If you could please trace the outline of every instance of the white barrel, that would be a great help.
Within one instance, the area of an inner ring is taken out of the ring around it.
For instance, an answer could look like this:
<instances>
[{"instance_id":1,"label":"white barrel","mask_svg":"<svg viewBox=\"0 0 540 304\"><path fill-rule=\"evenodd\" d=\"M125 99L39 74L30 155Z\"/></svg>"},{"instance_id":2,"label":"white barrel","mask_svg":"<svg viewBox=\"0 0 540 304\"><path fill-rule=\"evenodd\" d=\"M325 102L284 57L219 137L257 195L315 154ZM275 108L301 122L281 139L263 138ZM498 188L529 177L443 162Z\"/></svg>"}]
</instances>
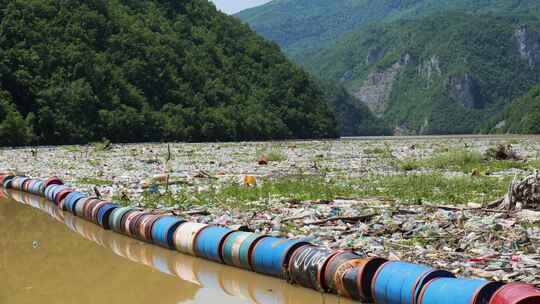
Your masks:
<instances>
[{"instance_id":1,"label":"white barrel","mask_svg":"<svg viewBox=\"0 0 540 304\"><path fill-rule=\"evenodd\" d=\"M192 222L187 222L180 225L174 233L173 238L176 249L180 252L188 254L195 256L194 247L195 239L199 232L204 228L208 226L207 224L196 223Z\"/></svg>"}]
</instances>

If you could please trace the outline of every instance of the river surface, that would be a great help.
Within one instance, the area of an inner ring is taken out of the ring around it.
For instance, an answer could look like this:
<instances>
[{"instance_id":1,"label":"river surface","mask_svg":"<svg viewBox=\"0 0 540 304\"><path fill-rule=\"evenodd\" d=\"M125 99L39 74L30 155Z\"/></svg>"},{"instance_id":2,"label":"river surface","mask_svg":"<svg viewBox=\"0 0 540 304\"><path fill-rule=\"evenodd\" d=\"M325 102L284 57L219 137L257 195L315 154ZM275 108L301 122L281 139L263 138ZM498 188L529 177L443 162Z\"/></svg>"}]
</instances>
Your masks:
<instances>
[{"instance_id":1,"label":"river surface","mask_svg":"<svg viewBox=\"0 0 540 304\"><path fill-rule=\"evenodd\" d=\"M99 226L58 210L54 205L39 197L18 192L8 192L0 196L0 304L15 303L20 304L97 303L101 304L116 303L207 303L211 304L242 303L278 304L283 303L307 303L312 304L353 303L348 300L289 285L281 280L188 256L129 238L113 232L104 230Z\"/></svg>"}]
</instances>

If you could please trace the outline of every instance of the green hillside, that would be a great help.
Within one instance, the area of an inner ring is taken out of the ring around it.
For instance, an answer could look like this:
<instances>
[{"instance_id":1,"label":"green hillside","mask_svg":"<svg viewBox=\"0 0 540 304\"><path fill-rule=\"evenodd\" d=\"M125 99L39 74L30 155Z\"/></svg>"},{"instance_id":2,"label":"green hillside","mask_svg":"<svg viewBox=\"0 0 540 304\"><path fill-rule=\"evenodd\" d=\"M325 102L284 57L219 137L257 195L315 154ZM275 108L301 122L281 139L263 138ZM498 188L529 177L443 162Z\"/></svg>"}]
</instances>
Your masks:
<instances>
[{"instance_id":1,"label":"green hillside","mask_svg":"<svg viewBox=\"0 0 540 304\"><path fill-rule=\"evenodd\" d=\"M336 122L324 98L324 94L310 77L298 67L289 62L274 43L265 41L236 19L217 12L214 6L203 0L168 1L164 0L110 0L70 1L38 0L0 0L0 145L82 143L106 138L119 142L178 140L195 141L271 139L278 138L312 138L336 136Z\"/></svg>"},{"instance_id":2,"label":"green hillside","mask_svg":"<svg viewBox=\"0 0 540 304\"><path fill-rule=\"evenodd\" d=\"M525 95L516 99L515 101L508 105L504 112L490 121L483 131L488 132L495 133L540 134L540 84L535 86Z\"/></svg>"},{"instance_id":3,"label":"green hillside","mask_svg":"<svg viewBox=\"0 0 540 304\"><path fill-rule=\"evenodd\" d=\"M500 13L511 14L518 12L534 10L538 11L540 7L540 2L536 0L331 0L274 0L268 4L243 11L237 14L239 18L248 23L252 28L265 37L277 42L284 50L288 54L300 63L304 58L329 45L344 33L349 31L359 25L375 22L379 23L388 22L404 19L411 19L430 15L441 11L460 10L470 13Z\"/></svg>"},{"instance_id":4,"label":"green hillside","mask_svg":"<svg viewBox=\"0 0 540 304\"><path fill-rule=\"evenodd\" d=\"M366 104L393 127L409 133L437 134L456 133L470 133L476 131L484 121L498 114L513 99L524 94L528 89L540 80L540 23L532 17L507 17L479 15L473 17L463 13L442 13L410 21L398 21L387 24L362 26L344 36L335 43L307 60L305 64L316 75L329 79L341 81L353 95Z\"/></svg>"}]
</instances>

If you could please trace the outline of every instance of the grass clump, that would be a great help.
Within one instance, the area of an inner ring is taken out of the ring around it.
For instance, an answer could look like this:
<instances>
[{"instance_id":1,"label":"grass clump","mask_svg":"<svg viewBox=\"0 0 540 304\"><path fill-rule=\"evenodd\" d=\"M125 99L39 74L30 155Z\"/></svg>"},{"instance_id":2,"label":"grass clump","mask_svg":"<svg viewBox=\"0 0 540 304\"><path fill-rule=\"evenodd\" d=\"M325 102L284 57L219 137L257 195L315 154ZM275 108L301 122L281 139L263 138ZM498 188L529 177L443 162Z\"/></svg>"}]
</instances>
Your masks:
<instances>
[{"instance_id":1,"label":"grass clump","mask_svg":"<svg viewBox=\"0 0 540 304\"><path fill-rule=\"evenodd\" d=\"M102 179L87 177L85 177L83 178L78 179L78 183L81 184L98 186L102 186L111 185L113 181Z\"/></svg>"},{"instance_id":2,"label":"grass clump","mask_svg":"<svg viewBox=\"0 0 540 304\"><path fill-rule=\"evenodd\" d=\"M429 158L421 159L405 159L399 162L399 167L403 170L407 171L416 170L422 168L428 168L432 169L457 171L466 173L470 173L474 170L478 170L482 172L498 171L510 169L514 168L519 169L527 169L538 165L537 161L530 162L515 160L498 160L490 158L487 158L479 152L465 149L459 149L438 154Z\"/></svg>"},{"instance_id":3,"label":"grass clump","mask_svg":"<svg viewBox=\"0 0 540 304\"><path fill-rule=\"evenodd\" d=\"M269 179L260 181L257 187L249 188L236 183L232 183L221 186L215 185L204 191L198 192L183 192L166 197L159 195L152 195L144 198L143 205L155 205L157 201L166 206L178 205L185 209L195 205L214 206L222 206L226 208L237 208L245 211L252 210L261 211L272 207L271 202L277 200L297 200L301 201L318 200L332 200L339 197L362 198L373 196L379 196L405 203L419 204L424 203L449 204L482 203L494 200L505 194L512 177L503 178L483 176L476 177L468 176L449 177L438 173L429 174L385 175L373 175L362 179L331 178L325 178L318 176L294 176L273 180Z\"/></svg>"},{"instance_id":4,"label":"grass clump","mask_svg":"<svg viewBox=\"0 0 540 304\"><path fill-rule=\"evenodd\" d=\"M262 156L266 156L267 161L272 162L281 162L287 160L287 158L286 154L279 150L275 149L272 149L268 150L258 150L257 155L259 160Z\"/></svg>"}]
</instances>

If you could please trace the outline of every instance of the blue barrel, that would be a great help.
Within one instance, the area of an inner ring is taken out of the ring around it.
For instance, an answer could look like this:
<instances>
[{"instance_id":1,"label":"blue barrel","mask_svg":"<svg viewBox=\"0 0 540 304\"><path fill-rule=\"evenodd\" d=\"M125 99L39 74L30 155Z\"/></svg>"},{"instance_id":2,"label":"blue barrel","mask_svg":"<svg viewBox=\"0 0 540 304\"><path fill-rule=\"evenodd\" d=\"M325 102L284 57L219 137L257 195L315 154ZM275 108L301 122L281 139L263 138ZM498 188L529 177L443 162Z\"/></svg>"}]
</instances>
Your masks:
<instances>
[{"instance_id":1,"label":"blue barrel","mask_svg":"<svg viewBox=\"0 0 540 304\"><path fill-rule=\"evenodd\" d=\"M228 228L219 226L207 226L199 232L195 240L195 256L222 263L223 261L221 254L221 250L225 239L228 235L235 231Z\"/></svg>"},{"instance_id":2,"label":"blue barrel","mask_svg":"<svg viewBox=\"0 0 540 304\"><path fill-rule=\"evenodd\" d=\"M97 219L98 225L104 228L104 229L109 230L110 228L109 224L109 220L110 214L116 209L120 207L116 204L112 203L108 203L100 207L97 213Z\"/></svg>"},{"instance_id":3,"label":"blue barrel","mask_svg":"<svg viewBox=\"0 0 540 304\"><path fill-rule=\"evenodd\" d=\"M249 258L252 252L254 247L258 241L266 236L249 232L235 231L227 236L224 241L222 251L223 262L228 265L234 266L246 269L251 269Z\"/></svg>"},{"instance_id":4,"label":"blue barrel","mask_svg":"<svg viewBox=\"0 0 540 304\"><path fill-rule=\"evenodd\" d=\"M466 279L444 278L437 278L425 284L418 298L418 304L488 304L496 291L505 284L497 282L493 282L481 279Z\"/></svg>"},{"instance_id":5,"label":"blue barrel","mask_svg":"<svg viewBox=\"0 0 540 304\"><path fill-rule=\"evenodd\" d=\"M128 207L122 207L114 210L113 211L109 217L109 227L114 231L119 233L123 233L121 225L122 218L126 213L131 211L135 209Z\"/></svg>"},{"instance_id":6,"label":"blue barrel","mask_svg":"<svg viewBox=\"0 0 540 304\"><path fill-rule=\"evenodd\" d=\"M254 271L261 273L285 279L288 279L288 267L291 256L295 250L304 245L308 245L311 243L295 240L290 240L285 238L271 237L267 237L258 241L254 248L250 258L250 262Z\"/></svg>"},{"instance_id":7,"label":"blue barrel","mask_svg":"<svg viewBox=\"0 0 540 304\"><path fill-rule=\"evenodd\" d=\"M58 187L60 185L52 185L46 188L44 193L46 198L50 201L54 200L52 199L52 195L51 193L54 189Z\"/></svg>"},{"instance_id":8,"label":"blue barrel","mask_svg":"<svg viewBox=\"0 0 540 304\"><path fill-rule=\"evenodd\" d=\"M416 304L418 295L423 287L431 280L438 277L445 277L454 278L453 274L449 272L435 269L425 265L415 264L397 261L391 261L382 265L377 272L372 282L372 294L374 299L377 304Z\"/></svg>"},{"instance_id":9,"label":"blue barrel","mask_svg":"<svg viewBox=\"0 0 540 304\"><path fill-rule=\"evenodd\" d=\"M74 211L75 204L78 200L84 197L88 197L85 193L79 192L71 192L65 197L64 202L63 209L73 214L75 214L75 209Z\"/></svg>"},{"instance_id":10,"label":"blue barrel","mask_svg":"<svg viewBox=\"0 0 540 304\"><path fill-rule=\"evenodd\" d=\"M173 235L177 227L186 221L178 217L174 216L164 216L154 222L151 230L152 240L155 244L157 244L166 248L174 249Z\"/></svg>"}]
</instances>

